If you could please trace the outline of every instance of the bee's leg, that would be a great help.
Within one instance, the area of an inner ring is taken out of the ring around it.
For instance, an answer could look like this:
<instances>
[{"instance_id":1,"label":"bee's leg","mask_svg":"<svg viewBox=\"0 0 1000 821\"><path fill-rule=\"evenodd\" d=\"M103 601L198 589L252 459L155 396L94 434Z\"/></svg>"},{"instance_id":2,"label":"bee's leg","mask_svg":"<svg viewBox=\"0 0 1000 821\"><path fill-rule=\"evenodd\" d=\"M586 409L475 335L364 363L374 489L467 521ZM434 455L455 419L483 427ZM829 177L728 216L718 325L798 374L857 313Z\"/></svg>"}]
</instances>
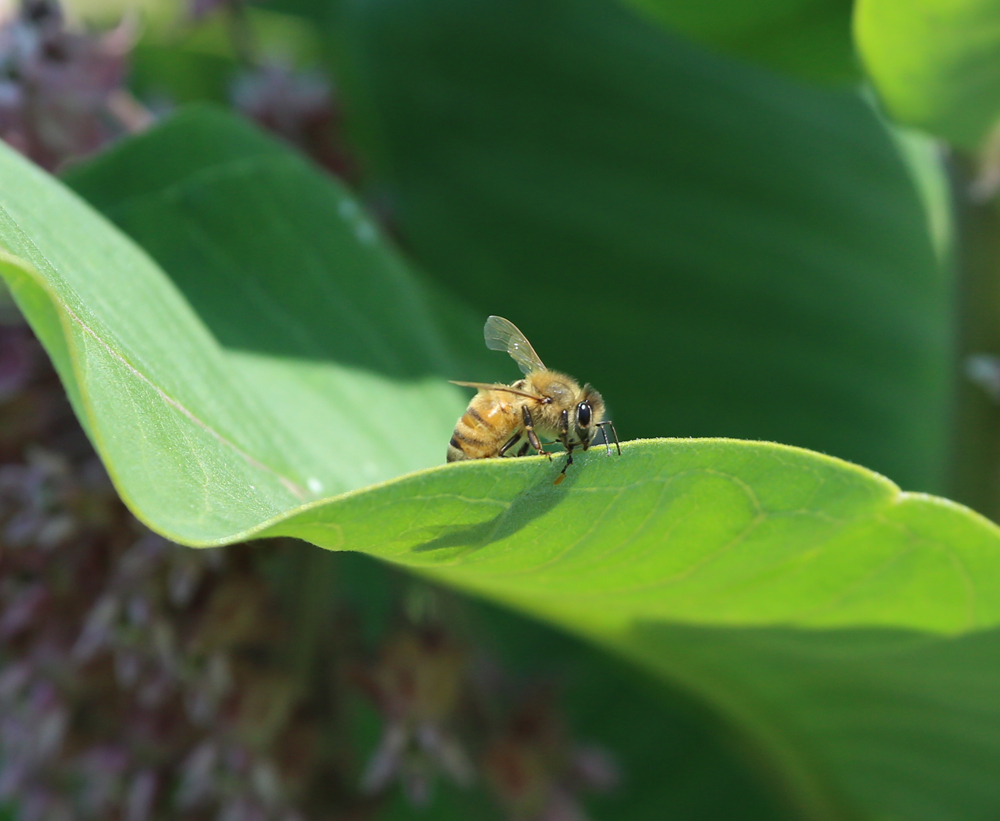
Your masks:
<instances>
[{"instance_id":1,"label":"bee's leg","mask_svg":"<svg viewBox=\"0 0 1000 821\"><path fill-rule=\"evenodd\" d=\"M521 438L521 432L517 431L499 450L499 456L503 457L509 449L517 443Z\"/></svg>"},{"instance_id":2,"label":"bee's leg","mask_svg":"<svg viewBox=\"0 0 1000 821\"><path fill-rule=\"evenodd\" d=\"M543 446L534 430L532 417L529 409L526 405L522 405L522 412L523 422L530 444L539 454L548 456L551 462L551 455L543 449Z\"/></svg>"},{"instance_id":3,"label":"bee's leg","mask_svg":"<svg viewBox=\"0 0 1000 821\"><path fill-rule=\"evenodd\" d=\"M607 449L607 455L610 455L610 443L604 426L610 426L612 431L618 454L621 455L621 451L619 439L613 423L610 420L599 423L598 427L601 427L604 432L605 442Z\"/></svg>"},{"instance_id":4,"label":"bee's leg","mask_svg":"<svg viewBox=\"0 0 1000 821\"><path fill-rule=\"evenodd\" d=\"M567 455L567 460L555 481L554 484L559 485L565 478L566 472L569 466L573 464L573 458L572 454L574 445L566 443Z\"/></svg>"},{"instance_id":5,"label":"bee's leg","mask_svg":"<svg viewBox=\"0 0 1000 821\"><path fill-rule=\"evenodd\" d=\"M563 410L561 416L560 440L566 449L567 453L567 460L555 481L554 484L558 485L565 479L566 471L573 462L572 452L574 446L570 444L568 439L569 425L569 417L568 410Z\"/></svg>"}]
</instances>

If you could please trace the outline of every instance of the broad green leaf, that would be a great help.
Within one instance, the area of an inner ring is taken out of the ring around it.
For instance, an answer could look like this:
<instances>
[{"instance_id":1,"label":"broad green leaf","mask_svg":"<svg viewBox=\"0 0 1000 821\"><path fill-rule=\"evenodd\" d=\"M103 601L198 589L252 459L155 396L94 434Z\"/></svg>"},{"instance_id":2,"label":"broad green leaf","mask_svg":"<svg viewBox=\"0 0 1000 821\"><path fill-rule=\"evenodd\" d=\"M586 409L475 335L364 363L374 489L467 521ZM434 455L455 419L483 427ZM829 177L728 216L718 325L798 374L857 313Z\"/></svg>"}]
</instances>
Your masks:
<instances>
[{"instance_id":1,"label":"broad green leaf","mask_svg":"<svg viewBox=\"0 0 1000 821\"><path fill-rule=\"evenodd\" d=\"M48 178L5 150L0 155L0 242L6 253L1 270L59 367L101 454L133 509L160 531L193 544L222 543L254 535L293 535L330 549L359 551L538 617L598 644L698 698L741 735L743 749L807 818L990 818L1000 798L1000 646L1000 531L958 504L902 492L886 479L833 458L775 444L726 440L660 440L625 443L621 457L592 448L556 486L560 463L537 458L433 467L360 490L304 502L280 479L325 459L325 475L342 482L341 442L400 435L379 417L383 412L416 436L401 453L378 454L386 474L439 451L461 397L445 394L436 407L427 399L448 359L412 330L425 321L443 351L473 335L420 307L421 282L355 221L333 218L346 196L272 143L216 114L196 111L111 154L75 181L169 266L173 281L115 230ZM382 349L359 349L358 327L330 320L327 287L362 303ZM405 330L379 312L395 305L385 280L391 274L393 287L409 294ZM427 416L400 420L397 391L419 390ZM263 242L298 230L279 261ZM369 414L347 414L358 380ZM326 348L303 335L326 316ZM269 287L261 272L283 262L281 287ZM323 429L331 412L341 414L336 437ZM462 310L435 298L452 320ZM381 288L369 303L364 288Z\"/></svg>"},{"instance_id":2,"label":"broad green leaf","mask_svg":"<svg viewBox=\"0 0 1000 821\"><path fill-rule=\"evenodd\" d=\"M453 424L468 397L445 381L464 372L437 313L457 314L449 300L431 294L379 240L379 231L354 200L292 154L240 123L208 113L178 120L156 134L101 161L114 164L117 186L106 186L104 195L125 198L130 228L150 232L146 248L168 263L176 278L173 282L141 251L70 194L5 148L3 156L0 231L4 276L55 361L76 408L125 499L144 520L186 542L216 542L305 501L349 490L442 461ZM184 150L159 150L164 143L175 147L179 128Z\"/></svg>"},{"instance_id":3,"label":"broad green leaf","mask_svg":"<svg viewBox=\"0 0 1000 821\"><path fill-rule=\"evenodd\" d=\"M1000 615L1000 534L993 525L950 502L901 492L885 479L825 457L772 444L720 441L631 442L620 459L590 452L559 488L551 483L558 469L539 459L438 468L294 514L267 532L300 537L333 549L358 549L542 617L613 649L697 693L741 728L784 779L805 818L990 818L1000 796L1000 709L994 696L1000 677L996 626Z\"/></svg>"},{"instance_id":4,"label":"broad green leaf","mask_svg":"<svg viewBox=\"0 0 1000 821\"><path fill-rule=\"evenodd\" d=\"M894 139L867 104L853 94L815 90L712 56L639 20L611 0L414 0L379 4L348 0L343 11L341 63L351 78L352 111L365 112L369 148L396 203L395 217L408 249L425 269L486 314L514 317L544 359L590 381L605 395L622 436L726 436L780 441L820 450L876 469L905 487L938 492L943 488L951 405L952 283L937 261L920 194Z\"/></svg>"},{"instance_id":5,"label":"broad green leaf","mask_svg":"<svg viewBox=\"0 0 1000 821\"><path fill-rule=\"evenodd\" d=\"M711 48L751 60L791 75L813 80L841 82L854 79L858 73L851 38L851 0L759 0L749 3L744 0L727 0L713 3L675 2L668 0L626 0L643 13Z\"/></svg>"},{"instance_id":6,"label":"broad green leaf","mask_svg":"<svg viewBox=\"0 0 1000 821\"><path fill-rule=\"evenodd\" d=\"M21 305L57 361L78 408L119 487L136 512L157 529L185 540L212 538L230 542L237 526L262 522L261 513L280 505L256 473L274 453L263 438L237 452L233 442L206 430L206 419L247 414L248 431L256 430L265 410L271 441L284 445L282 456L292 465L316 458L312 448L329 436L380 454L392 432L378 429L385 411L412 441L400 441L400 459L417 458L425 446L433 464L441 461L450 430L465 401L456 388L453 408L438 409L440 431L425 422L427 398L410 386L435 359L419 359L412 332L419 327L420 282L394 262L387 277L388 252L368 253L374 239L355 202L289 155L236 120L205 110L188 113L76 173L74 183L136 233L173 269L171 282L115 231L45 177L8 152L2 154L4 232L0 246L21 251L21 259L6 257L4 268ZM739 812L746 818L774 819L776 811L749 771L686 709L628 682L628 670L611 675L605 658L585 657L526 629L522 621L510 643L523 650L529 644L574 686L574 722L584 738L605 743L619 755L629 777L622 790L599 806L655 821L668 805L677 818L709 820ZM448 339L472 342L485 359L479 318L464 329L461 309L443 296L434 296L435 325ZM470 818L465 795L441 795L434 817ZM176 358L172 349L182 321L208 348ZM347 319L324 298L324 278L351 302L359 316ZM87 308L75 289L80 288L95 305L86 327L110 329L103 338L84 331L75 319ZM331 475L348 482L357 464L339 464L337 454L321 454ZM158 379L173 370L172 386L188 384L186 413ZM394 305L390 288L409 298L408 312L394 321L379 312ZM302 343L312 315L318 338L329 339L326 351ZM201 379L200 374L220 359L231 381ZM358 334L361 321L383 323L378 340ZM323 249L344 239L338 233L346 220L351 241L326 258ZM189 462L201 471L205 484L182 485ZM117 352L128 345L129 361L155 369L153 378L137 366L122 367ZM725 794L704 789L722 774L729 786ZM456 357L455 371L434 378L477 373ZM632 696L612 710L602 703L631 689ZM379 373L413 373L401 387ZM146 333L117 326L135 314ZM301 426L299 443L291 442L281 425ZM259 498L246 503L245 481L257 485ZM287 242L290 221L302 235L300 243ZM222 508L224 515L205 516L209 503ZM359 349L358 340L376 343L382 350ZM351 593L371 592L371 584L351 586ZM283 303L278 298L285 287L296 292ZM354 401L373 403L348 414ZM256 234L257 242L250 250L240 247ZM276 210L260 214L261 200Z\"/></svg>"},{"instance_id":7,"label":"broad green leaf","mask_svg":"<svg viewBox=\"0 0 1000 821\"><path fill-rule=\"evenodd\" d=\"M890 113L903 123L922 128L966 148L976 149L1000 120L1000 4L995 0L858 0L854 26L859 52L873 82Z\"/></svg>"}]
</instances>

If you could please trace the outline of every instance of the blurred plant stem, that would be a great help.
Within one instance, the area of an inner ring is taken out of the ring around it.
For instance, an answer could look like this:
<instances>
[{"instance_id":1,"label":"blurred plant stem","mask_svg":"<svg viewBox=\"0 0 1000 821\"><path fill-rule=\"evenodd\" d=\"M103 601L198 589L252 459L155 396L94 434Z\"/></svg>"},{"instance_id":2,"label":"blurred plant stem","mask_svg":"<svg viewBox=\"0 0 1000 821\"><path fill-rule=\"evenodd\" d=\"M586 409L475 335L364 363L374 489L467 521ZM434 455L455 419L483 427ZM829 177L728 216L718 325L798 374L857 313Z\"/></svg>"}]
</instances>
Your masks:
<instances>
[{"instance_id":1,"label":"blurred plant stem","mask_svg":"<svg viewBox=\"0 0 1000 821\"><path fill-rule=\"evenodd\" d=\"M987 199L974 195L979 164L967 156L956 155L951 165L951 174L957 238L955 253L958 323L955 399L950 496L995 521L1000 521L1000 395L990 387L989 373L970 378L970 364L978 361L981 370L1000 354L1000 206L995 195Z\"/></svg>"}]
</instances>

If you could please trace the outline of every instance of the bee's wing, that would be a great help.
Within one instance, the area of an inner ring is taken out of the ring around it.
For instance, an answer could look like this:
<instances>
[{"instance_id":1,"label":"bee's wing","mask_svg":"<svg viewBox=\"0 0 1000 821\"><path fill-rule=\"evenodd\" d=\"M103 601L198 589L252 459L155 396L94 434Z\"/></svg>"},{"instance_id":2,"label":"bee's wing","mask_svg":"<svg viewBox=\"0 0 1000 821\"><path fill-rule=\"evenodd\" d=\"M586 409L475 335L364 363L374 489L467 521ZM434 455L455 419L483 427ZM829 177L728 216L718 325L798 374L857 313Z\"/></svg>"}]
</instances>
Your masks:
<instances>
[{"instance_id":1,"label":"bee's wing","mask_svg":"<svg viewBox=\"0 0 1000 821\"><path fill-rule=\"evenodd\" d=\"M524 335L513 323L499 316L490 316L485 324L484 333L487 347L492 350L506 351L517 363L524 374L546 369L544 365L533 348Z\"/></svg>"},{"instance_id":2,"label":"bee's wing","mask_svg":"<svg viewBox=\"0 0 1000 821\"><path fill-rule=\"evenodd\" d=\"M450 380L450 383L460 386L475 388L479 390L490 391L500 391L507 392L538 401L542 401L544 397L516 389L507 385L496 383L486 383L459 381Z\"/></svg>"}]
</instances>

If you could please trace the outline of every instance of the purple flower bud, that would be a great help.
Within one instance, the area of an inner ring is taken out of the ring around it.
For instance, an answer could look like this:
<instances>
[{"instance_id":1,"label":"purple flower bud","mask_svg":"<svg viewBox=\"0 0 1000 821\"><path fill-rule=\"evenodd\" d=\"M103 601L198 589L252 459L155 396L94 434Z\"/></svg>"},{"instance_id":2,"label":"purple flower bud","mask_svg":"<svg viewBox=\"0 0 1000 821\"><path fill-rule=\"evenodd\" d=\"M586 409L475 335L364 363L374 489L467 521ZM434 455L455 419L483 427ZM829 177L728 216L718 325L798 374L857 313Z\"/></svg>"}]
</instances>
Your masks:
<instances>
[{"instance_id":1,"label":"purple flower bud","mask_svg":"<svg viewBox=\"0 0 1000 821\"><path fill-rule=\"evenodd\" d=\"M44 518L37 510L22 510L8 521L2 532L0 540L10 547L24 547L34 543L36 535L44 524Z\"/></svg>"},{"instance_id":2,"label":"purple flower bud","mask_svg":"<svg viewBox=\"0 0 1000 821\"><path fill-rule=\"evenodd\" d=\"M407 767L402 776L402 783L404 794L411 805L420 808L428 807L431 800L431 784L430 773L420 767Z\"/></svg>"},{"instance_id":3,"label":"purple flower bud","mask_svg":"<svg viewBox=\"0 0 1000 821\"><path fill-rule=\"evenodd\" d=\"M30 681L33 672L31 663L24 660L8 663L0 672L0 702L6 702L11 700L21 693Z\"/></svg>"},{"instance_id":4,"label":"purple flower bud","mask_svg":"<svg viewBox=\"0 0 1000 821\"><path fill-rule=\"evenodd\" d=\"M335 102L333 88L325 77L317 72L296 70L287 63L271 62L248 71L239 77L233 86L231 97L234 107L263 128L276 134L297 147L327 169L348 180L356 177L356 164L348 152L340 131L340 112Z\"/></svg>"},{"instance_id":5,"label":"purple flower bud","mask_svg":"<svg viewBox=\"0 0 1000 821\"><path fill-rule=\"evenodd\" d=\"M10 757L9 753L0 759L0 798L5 800L19 794L23 793L22 786L26 780L29 773L29 768L26 760Z\"/></svg>"},{"instance_id":6,"label":"purple flower bud","mask_svg":"<svg viewBox=\"0 0 1000 821\"><path fill-rule=\"evenodd\" d=\"M407 741L408 734L402 725L390 723L386 725L378 747L367 764L361 779L361 790L368 794L374 794L384 789L393 778L398 774Z\"/></svg>"},{"instance_id":7,"label":"purple flower bud","mask_svg":"<svg viewBox=\"0 0 1000 821\"><path fill-rule=\"evenodd\" d=\"M121 790L122 782L122 775L128 765L128 754L123 748L112 745L100 745L89 750L79 757L76 775L82 779L82 790L79 800L86 815L100 817L105 817L110 814Z\"/></svg>"},{"instance_id":8,"label":"purple flower bud","mask_svg":"<svg viewBox=\"0 0 1000 821\"><path fill-rule=\"evenodd\" d=\"M1000 358L989 354L979 353L967 357L965 364L965 373L968 379L979 386L995 401L1000 401Z\"/></svg>"},{"instance_id":9,"label":"purple flower bud","mask_svg":"<svg viewBox=\"0 0 1000 821\"><path fill-rule=\"evenodd\" d=\"M281 798L281 784L279 775L273 764L268 761L258 761L254 766L251 772L251 782L255 793L266 806L272 807L277 805Z\"/></svg>"},{"instance_id":10,"label":"purple flower bud","mask_svg":"<svg viewBox=\"0 0 1000 821\"><path fill-rule=\"evenodd\" d=\"M99 36L72 33L64 29L62 16L56 4L35 0L24 5L21 16L0 26L0 54L10 66L11 82L17 83L20 95L7 94L0 136L46 168L53 169L66 160L95 151L114 136L114 95L121 91L125 70L125 58L135 39L134 26L127 20L114 30Z\"/></svg>"},{"instance_id":11,"label":"purple flower bud","mask_svg":"<svg viewBox=\"0 0 1000 821\"><path fill-rule=\"evenodd\" d=\"M38 583L28 586L21 590L4 610L0 618L0 638L8 639L26 629L35 621L41 608L49 600L49 593L44 584Z\"/></svg>"},{"instance_id":12,"label":"purple flower bud","mask_svg":"<svg viewBox=\"0 0 1000 821\"><path fill-rule=\"evenodd\" d=\"M50 681L46 680L41 680L36 682L32 687L28 696L28 703L31 709L38 711L44 711L57 707L60 702L60 695L54 684Z\"/></svg>"},{"instance_id":13,"label":"purple flower bud","mask_svg":"<svg viewBox=\"0 0 1000 821\"><path fill-rule=\"evenodd\" d=\"M175 690L175 682L171 677L161 671L141 683L137 690L136 697L139 704L146 709L152 709L162 706Z\"/></svg>"},{"instance_id":14,"label":"purple flower bud","mask_svg":"<svg viewBox=\"0 0 1000 821\"><path fill-rule=\"evenodd\" d=\"M182 810L189 810L208 801L216 791L216 782L215 773L218 761L218 750L212 741L206 741L193 750L181 766L181 779L175 798L177 807Z\"/></svg>"},{"instance_id":15,"label":"purple flower bud","mask_svg":"<svg viewBox=\"0 0 1000 821\"><path fill-rule=\"evenodd\" d=\"M59 753L68 727L69 719L68 713L64 707L53 705L41 716L35 727L37 735L36 741L38 758L43 760L52 758Z\"/></svg>"},{"instance_id":16,"label":"purple flower bud","mask_svg":"<svg viewBox=\"0 0 1000 821\"><path fill-rule=\"evenodd\" d=\"M121 585L133 585L151 575L158 568L168 544L163 538L148 531L144 536L137 541L119 560L116 575L116 582Z\"/></svg>"},{"instance_id":17,"label":"purple flower bud","mask_svg":"<svg viewBox=\"0 0 1000 821\"><path fill-rule=\"evenodd\" d=\"M241 796L226 802L218 816L218 821L267 821L267 814L264 809L247 798Z\"/></svg>"},{"instance_id":18,"label":"purple flower bud","mask_svg":"<svg viewBox=\"0 0 1000 821\"><path fill-rule=\"evenodd\" d=\"M114 655L115 676L120 686L124 689L132 689L138 681L142 672L142 658L137 652L119 648Z\"/></svg>"},{"instance_id":19,"label":"purple flower bud","mask_svg":"<svg viewBox=\"0 0 1000 821\"><path fill-rule=\"evenodd\" d=\"M159 778L155 771L148 769L143 769L136 774L130 785L126 796L124 817L125 821L147 821L151 816L159 784Z\"/></svg>"},{"instance_id":20,"label":"purple flower bud","mask_svg":"<svg viewBox=\"0 0 1000 821\"><path fill-rule=\"evenodd\" d=\"M70 474L70 466L66 455L36 445L32 445L26 452L29 468L33 470L39 482L47 481L58 478L67 478Z\"/></svg>"},{"instance_id":21,"label":"purple flower bud","mask_svg":"<svg viewBox=\"0 0 1000 821\"><path fill-rule=\"evenodd\" d=\"M151 624L151 637L152 648L164 670L173 671L177 669L177 646L173 627L170 621L162 617L157 617Z\"/></svg>"},{"instance_id":22,"label":"purple flower bud","mask_svg":"<svg viewBox=\"0 0 1000 821\"><path fill-rule=\"evenodd\" d=\"M43 549L50 549L65 543L73 536L77 529L77 523L70 514L59 514L42 522L41 526L35 536L35 540L38 546Z\"/></svg>"},{"instance_id":23,"label":"purple flower bud","mask_svg":"<svg viewBox=\"0 0 1000 821\"><path fill-rule=\"evenodd\" d=\"M20 813L18 821L54 821L56 815L60 810L56 797L45 789L34 788L21 795L18 800Z\"/></svg>"},{"instance_id":24,"label":"purple flower bud","mask_svg":"<svg viewBox=\"0 0 1000 821\"><path fill-rule=\"evenodd\" d=\"M579 746L573 752L570 773L571 778L585 788L600 792L605 792L614 788L620 783L621 777L619 768L610 754L600 748L593 746Z\"/></svg>"},{"instance_id":25,"label":"purple flower bud","mask_svg":"<svg viewBox=\"0 0 1000 821\"><path fill-rule=\"evenodd\" d=\"M113 627L120 614L120 603L117 597L111 594L106 594L97 601L88 614L79 638L71 651L72 656L76 661L84 663L92 659L98 651L110 645L112 637Z\"/></svg>"},{"instance_id":26,"label":"purple flower bud","mask_svg":"<svg viewBox=\"0 0 1000 821\"><path fill-rule=\"evenodd\" d=\"M174 563L170 570L168 578L168 593L171 603L178 607L186 607L191 601L204 573L204 567L200 562L180 560Z\"/></svg>"},{"instance_id":27,"label":"purple flower bud","mask_svg":"<svg viewBox=\"0 0 1000 821\"><path fill-rule=\"evenodd\" d=\"M27 383L32 373L35 359L35 350L30 336L23 327L0 325L0 403L4 402L20 392ZM8 81L0 81L0 134L4 131L5 111L12 110L22 102L19 87Z\"/></svg>"},{"instance_id":28,"label":"purple flower bud","mask_svg":"<svg viewBox=\"0 0 1000 821\"><path fill-rule=\"evenodd\" d=\"M261 125L295 143L300 142L311 123L331 117L333 112L331 87L323 76L314 72L298 72L287 64L270 63L240 76L234 85L232 94L234 107Z\"/></svg>"},{"instance_id":29,"label":"purple flower bud","mask_svg":"<svg viewBox=\"0 0 1000 821\"><path fill-rule=\"evenodd\" d=\"M574 797L568 792L553 788L543 809L537 816L537 821L588 821L588 817Z\"/></svg>"},{"instance_id":30,"label":"purple flower bud","mask_svg":"<svg viewBox=\"0 0 1000 821\"><path fill-rule=\"evenodd\" d=\"M147 596L143 593L137 593L129 597L126 609L127 616L129 621L133 626L140 627L148 625L152 616L152 606Z\"/></svg>"},{"instance_id":31,"label":"purple flower bud","mask_svg":"<svg viewBox=\"0 0 1000 821\"><path fill-rule=\"evenodd\" d=\"M85 763L88 768L105 771L110 773L119 774L123 773L129 764L129 753L123 746L112 744L103 744L92 748L85 755Z\"/></svg>"},{"instance_id":32,"label":"purple flower bud","mask_svg":"<svg viewBox=\"0 0 1000 821\"><path fill-rule=\"evenodd\" d=\"M251 765L252 761L251 756L247 748L242 745L235 744L227 747L224 754L225 768L231 773L241 775L247 772Z\"/></svg>"},{"instance_id":33,"label":"purple flower bud","mask_svg":"<svg viewBox=\"0 0 1000 821\"><path fill-rule=\"evenodd\" d=\"M417 740L419 747L429 755L459 786L470 786L474 780L475 772L472 764L462 748L454 739L444 733L436 726L429 724L422 724L417 731Z\"/></svg>"},{"instance_id":34,"label":"purple flower bud","mask_svg":"<svg viewBox=\"0 0 1000 821\"><path fill-rule=\"evenodd\" d=\"M224 653L214 653L208 658L200 675L188 690L185 699L185 706L192 723L201 726L207 726L214 718L222 701L230 691L233 684L228 661Z\"/></svg>"}]
</instances>

